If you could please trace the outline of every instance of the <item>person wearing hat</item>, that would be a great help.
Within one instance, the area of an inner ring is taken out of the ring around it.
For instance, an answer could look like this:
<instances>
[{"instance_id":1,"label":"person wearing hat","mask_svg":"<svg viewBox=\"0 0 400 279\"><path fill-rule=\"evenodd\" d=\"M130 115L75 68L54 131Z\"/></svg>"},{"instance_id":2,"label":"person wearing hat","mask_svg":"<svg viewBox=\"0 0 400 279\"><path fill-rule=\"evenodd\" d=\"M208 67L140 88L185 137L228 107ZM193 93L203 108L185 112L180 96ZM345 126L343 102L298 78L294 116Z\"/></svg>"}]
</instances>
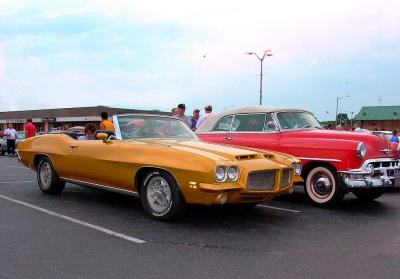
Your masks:
<instances>
[{"instance_id":1,"label":"person wearing hat","mask_svg":"<svg viewBox=\"0 0 400 279\"><path fill-rule=\"evenodd\" d=\"M211 115L212 111L212 107L213 106L209 105L205 107L205 114L201 116L198 120L196 124L196 129L198 129L207 118L208 117Z\"/></svg>"},{"instance_id":2,"label":"person wearing hat","mask_svg":"<svg viewBox=\"0 0 400 279\"><path fill-rule=\"evenodd\" d=\"M194 132L196 129L196 125L198 120L200 116L200 110L198 109L194 109L192 118L191 119L191 128Z\"/></svg>"},{"instance_id":3,"label":"person wearing hat","mask_svg":"<svg viewBox=\"0 0 400 279\"><path fill-rule=\"evenodd\" d=\"M186 111L185 104L182 103L177 106L178 110L176 117L180 119L189 127L191 127L191 121L189 117L185 115L185 109Z\"/></svg>"}]
</instances>

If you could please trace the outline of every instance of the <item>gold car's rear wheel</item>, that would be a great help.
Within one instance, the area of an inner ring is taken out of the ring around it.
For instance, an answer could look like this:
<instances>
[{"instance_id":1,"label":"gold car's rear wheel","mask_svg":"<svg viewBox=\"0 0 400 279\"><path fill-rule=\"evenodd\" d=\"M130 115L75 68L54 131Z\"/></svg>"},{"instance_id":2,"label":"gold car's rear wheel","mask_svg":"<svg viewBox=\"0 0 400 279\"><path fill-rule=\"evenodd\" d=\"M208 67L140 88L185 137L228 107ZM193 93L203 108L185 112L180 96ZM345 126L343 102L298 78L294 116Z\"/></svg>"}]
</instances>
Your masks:
<instances>
[{"instance_id":1,"label":"gold car's rear wheel","mask_svg":"<svg viewBox=\"0 0 400 279\"><path fill-rule=\"evenodd\" d=\"M50 159L46 157L42 157L39 162L38 164L37 171L37 179L39 187L44 193L49 194L57 194L61 193L65 186L65 181L60 180L56 172L55 171Z\"/></svg>"},{"instance_id":2,"label":"gold car's rear wheel","mask_svg":"<svg viewBox=\"0 0 400 279\"><path fill-rule=\"evenodd\" d=\"M148 173L143 180L140 191L141 202L147 214L152 218L158 220L167 221L172 220L178 217L182 214L185 202L177 184L174 178L168 173L164 171L155 170Z\"/></svg>"}]
</instances>

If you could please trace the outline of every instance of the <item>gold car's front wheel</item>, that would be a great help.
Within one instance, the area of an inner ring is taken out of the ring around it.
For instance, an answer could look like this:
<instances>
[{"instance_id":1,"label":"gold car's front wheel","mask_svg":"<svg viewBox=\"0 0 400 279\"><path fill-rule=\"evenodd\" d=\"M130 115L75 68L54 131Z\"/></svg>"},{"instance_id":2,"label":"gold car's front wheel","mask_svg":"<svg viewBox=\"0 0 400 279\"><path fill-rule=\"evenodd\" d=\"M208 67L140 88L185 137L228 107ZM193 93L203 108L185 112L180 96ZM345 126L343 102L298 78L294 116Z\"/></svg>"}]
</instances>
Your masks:
<instances>
[{"instance_id":1,"label":"gold car's front wheel","mask_svg":"<svg viewBox=\"0 0 400 279\"><path fill-rule=\"evenodd\" d=\"M148 173L143 180L140 191L141 202L147 214L152 218L157 220L168 221L177 218L183 211L185 203L176 181L169 173L163 171L155 170Z\"/></svg>"}]
</instances>

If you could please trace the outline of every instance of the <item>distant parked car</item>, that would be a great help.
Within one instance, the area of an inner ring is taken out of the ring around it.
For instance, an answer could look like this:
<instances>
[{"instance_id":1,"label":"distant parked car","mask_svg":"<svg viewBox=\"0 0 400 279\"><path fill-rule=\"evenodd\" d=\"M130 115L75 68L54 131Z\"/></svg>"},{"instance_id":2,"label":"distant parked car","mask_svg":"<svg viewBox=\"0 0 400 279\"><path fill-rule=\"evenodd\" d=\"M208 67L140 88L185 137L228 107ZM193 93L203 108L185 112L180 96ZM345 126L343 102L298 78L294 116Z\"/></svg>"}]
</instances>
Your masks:
<instances>
[{"instance_id":1,"label":"distant parked car","mask_svg":"<svg viewBox=\"0 0 400 279\"><path fill-rule=\"evenodd\" d=\"M384 188L400 186L400 167L398 151L398 144L390 143L386 137L380 135L323 129L311 112L298 109L283 109L258 106L227 110L221 113L210 116L196 132L200 139L210 142L256 148L282 152L298 157L302 162L302 176L304 180L305 192L312 201L318 204L333 204L341 200L346 192L352 192L359 198L363 200L374 200L383 194Z\"/></svg>"},{"instance_id":2,"label":"distant parked car","mask_svg":"<svg viewBox=\"0 0 400 279\"><path fill-rule=\"evenodd\" d=\"M391 131L372 131L373 134L378 135L380 134L383 135L388 138L389 142L391 138L392 138L393 134L393 132Z\"/></svg>"}]
</instances>

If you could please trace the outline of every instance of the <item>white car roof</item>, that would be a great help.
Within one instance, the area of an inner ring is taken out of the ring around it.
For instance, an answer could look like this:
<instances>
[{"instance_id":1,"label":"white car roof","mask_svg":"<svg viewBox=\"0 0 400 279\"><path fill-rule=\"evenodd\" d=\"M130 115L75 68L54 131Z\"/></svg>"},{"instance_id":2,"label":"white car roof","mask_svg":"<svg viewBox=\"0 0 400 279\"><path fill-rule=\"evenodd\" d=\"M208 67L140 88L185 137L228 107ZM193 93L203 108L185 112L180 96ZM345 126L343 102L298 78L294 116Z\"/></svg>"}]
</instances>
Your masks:
<instances>
[{"instance_id":1,"label":"white car roof","mask_svg":"<svg viewBox=\"0 0 400 279\"><path fill-rule=\"evenodd\" d=\"M221 112L217 114L213 114L209 116L206 120L195 132L199 134L212 131L213 128L220 119L226 116L231 115L239 114L256 113L262 113L285 112L291 111L296 112L306 112L311 113L308 111L300 109L280 108L275 107L259 106L247 106L245 107L241 107L232 109L228 109Z\"/></svg>"}]
</instances>

